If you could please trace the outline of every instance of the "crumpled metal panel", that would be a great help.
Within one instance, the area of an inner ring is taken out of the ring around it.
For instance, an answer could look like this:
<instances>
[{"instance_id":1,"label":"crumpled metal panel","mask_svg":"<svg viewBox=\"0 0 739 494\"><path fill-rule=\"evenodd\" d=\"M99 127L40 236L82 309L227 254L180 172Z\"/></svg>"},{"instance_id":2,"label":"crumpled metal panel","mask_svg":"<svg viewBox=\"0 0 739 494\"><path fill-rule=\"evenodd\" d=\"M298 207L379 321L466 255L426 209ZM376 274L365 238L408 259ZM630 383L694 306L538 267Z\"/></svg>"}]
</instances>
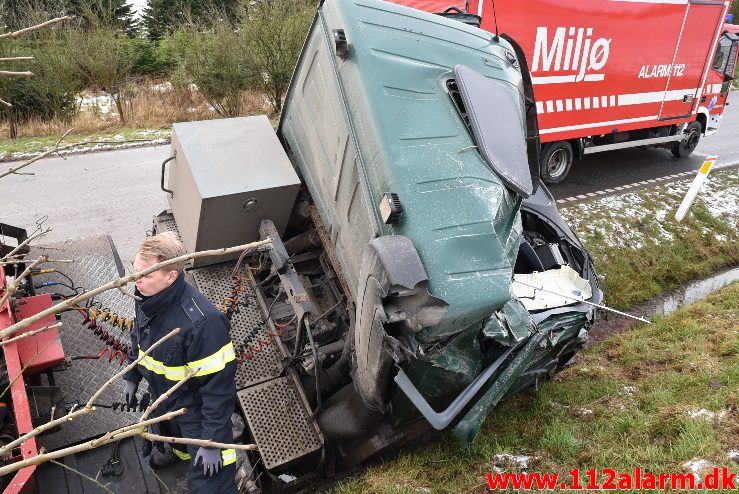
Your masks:
<instances>
[{"instance_id":1,"label":"crumpled metal panel","mask_svg":"<svg viewBox=\"0 0 739 494\"><path fill-rule=\"evenodd\" d=\"M409 378L422 393L424 397L437 411L446 408L453 399L479 374L483 367L482 356L478 337L480 330L480 324L475 324L465 329L449 341L446 345L435 348L429 355L420 355L407 366L406 371ZM396 422L402 422L411 417L415 417L418 412L403 393L398 393L394 398L392 405Z\"/></svg>"},{"instance_id":2,"label":"crumpled metal panel","mask_svg":"<svg viewBox=\"0 0 739 494\"><path fill-rule=\"evenodd\" d=\"M332 239L351 290L355 293L362 251L372 236L398 234L412 239L430 279L429 292L450 304L442 322L418 333L417 338L429 344L456 333L498 309L509 299L508 288L521 230L517 212L521 200L506 188L482 158L445 88L445 80L453 78L452 66L462 63L484 76L495 79L516 94L522 74L501 56L500 46L511 47L503 40L494 40L492 34L422 11L410 16L405 8L378 0L328 1L322 5L300 60L288 94L278 130L290 150L290 158L303 175ZM377 209L384 192L397 192L404 212L398 225L383 225ZM334 55L332 29L344 29L349 45L349 56L345 61Z\"/></svg>"},{"instance_id":3,"label":"crumpled metal panel","mask_svg":"<svg viewBox=\"0 0 739 494\"><path fill-rule=\"evenodd\" d=\"M515 345L531 334L534 329L534 324L529 313L518 299L513 298L506 303L500 310L492 314L489 320L483 327L482 334L486 337L508 346Z\"/></svg>"}]
</instances>

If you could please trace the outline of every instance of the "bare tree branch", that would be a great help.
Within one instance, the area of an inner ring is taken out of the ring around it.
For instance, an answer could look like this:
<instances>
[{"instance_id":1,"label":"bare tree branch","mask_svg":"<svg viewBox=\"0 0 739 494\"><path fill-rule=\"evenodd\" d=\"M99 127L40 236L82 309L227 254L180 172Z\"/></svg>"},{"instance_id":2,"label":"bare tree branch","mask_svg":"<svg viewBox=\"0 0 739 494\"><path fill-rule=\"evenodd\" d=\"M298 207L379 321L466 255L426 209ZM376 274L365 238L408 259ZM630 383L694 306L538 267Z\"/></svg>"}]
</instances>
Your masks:
<instances>
[{"instance_id":1,"label":"bare tree branch","mask_svg":"<svg viewBox=\"0 0 739 494\"><path fill-rule=\"evenodd\" d=\"M235 444L221 443L208 440L163 436L146 432L145 432L140 435L145 439L154 442L154 441L178 444L185 444L201 446L207 448L232 449L248 451L257 449L257 446L253 444Z\"/></svg>"},{"instance_id":2,"label":"bare tree branch","mask_svg":"<svg viewBox=\"0 0 739 494\"><path fill-rule=\"evenodd\" d=\"M118 287L118 289L123 295L132 299L136 301L140 301L143 300L139 297L129 292L122 287Z\"/></svg>"},{"instance_id":3,"label":"bare tree branch","mask_svg":"<svg viewBox=\"0 0 739 494\"><path fill-rule=\"evenodd\" d=\"M58 339L53 339L46 344L41 350L36 351L34 355L26 362L18 374L11 381L0 394L1 399L12 387L18 379L20 379L23 374L26 370L33 362L37 357L43 353L52 345L58 341Z\"/></svg>"},{"instance_id":4,"label":"bare tree branch","mask_svg":"<svg viewBox=\"0 0 739 494\"><path fill-rule=\"evenodd\" d=\"M161 422L161 417L168 415L164 414L161 416L145 420L141 420L133 424L131 424L109 432L97 439L90 441L92 447L98 447L104 444L118 440L117 437L128 432L136 430L140 433L145 431L145 428L151 425ZM186 413L186 409L183 408L178 410L185 410L181 413Z\"/></svg>"},{"instance_id":5,"label":"bare tree branch","mask_svg":"<svg viewBox=\"0 0 739 494\"><path fill-rule=\"evenodd\" d=\"M116 374L103 384L103 386L90 398L85 407L86 408L91 409L97 399L111 383L132 369L146 356L158 346L171 337L180 332L180 328L175 328L150 346L147 350L141 353L138 358Z\"/></svg>"},{"instance_id":6,"label":"bare tree branch","mask_svg":"<svg viewBox=\"0 0 739 494\"><path fill-rule=\"evenodd\" d=\"M16 38L22 35L36 30L41 29L46 27L72 18L71 16L65 16L46 21L42 23L13 32L5 33L0 35L0 39Z\"/></svg>"},{"instance_id":7,"label":"bare tree branch","mask_svg":"<svg viewBox=\"0 0 739 494\"><path fill-rule=\"evenodd\" d=\"M70 298L61 303L16 323L1 331L0 332L0 339L4 338L52 314L57 313L108 290L124 286L128 283L148 274L168 266L192 259L203 257L222 255L251 249L255 249L272 243L270 239L267 239L238 246L197 252L185 255L155 264L144 270L112 281L95 289Z\"/></svg>"},{"instance_id":8,"label":"bare tree branch","mask_svg":"<svg viewBox=\"0 0 739 494\"><path fill-rule=\"evenodd\" d=\"M66 415L50 421L37 427L4 446L0 448L0 457L9 452L15 447L21 444L31 438L36 436L65 422L70 421L79 416L89 413L95 409L92 406L94 402L109 385L118 378L133 368L146 356L162 343L179 332L179 327L171 331L149 347L146 351L140 353L138 358L110 379L93 395L84 408L77 410L73 409Z\"/></svg>"},{"instance_id":9,"label":"bare tree branch","mask_svg":"<svg viewBox=\"0 0 739 494\"><path fill-rule=\"evenodd\" d=\"M63 324L62 322L58 322L58 323L51 325L35 330L30 331L19 336L0 342L0 347L7 345L7 344L15 342L19 340L24 339L37 334L55 328L60 328Z\"/></svg>"},{"instance_id":10,"label":"bare tree branch","mask_svg":"<svg viewBox=\"0 0 739 494\"><path fill-rule=\"evenodd\" d=\"M197 368L191 370L183 379L178 382L167 391L161 395L153 402L149 405L141 416L140 421L146 420L155 409L164 401L170 397L177 389L183 385L201 369Z\"/></svg>"},{"instance_id":11,"label":"bare tree branch","mask_svg":"<svg viewBox=\"0 0 739 494\"><path fill-rule=\"evenodd\" d=\"M21 249L37 238L52 231L51 227L46 229L47 230L42 230L32 235L22 242L17 246L9 253L0 260L0 261L4 261L12 257Z\"/></svg>"},{"instance_id":12,"label":"bare tree branch","mask_svg":"<svg viewBox=\"0 0 739 494\"><path fill-rule=\"evenodd\" d=\"M141 434L141 430L137 428L120 434L114 434L115 439L112 438L102 443L93 445L93 440L88 442L65 448L48 453L39 454L39 455L0 467L0 477L15 472L29 466L36 465L72 454L74 454L85 451L119 440ZM149 421L151 423L156 423L168 420L172 418L183 414L188 411L184 408L164 414Z\"/></svg>"},{"instance_id":13,"label":"bare tree branch","mask_svg":"<svg viewBox=\"0 0 739 494\"><path fill-rule=\"evenodd\" d=\"M83 141L66 145L61 147L57 146L50 150L44 152L37 156L26 161L20 165L14 168L12 167L4 172L0 172L0 178L17 173L17 171L53 154L56 153L84 145L99 144L120 144L134 142L152 142L152 139L129 139L125 140L99 140Z\"/></svg>"},{"instance_id":14,"label":"bare tree branch","mask_svg":"<svg viewBox=\"0 0 739 494\"><path fill-rule=\"evenodd\" d=\"M0 266L11 265L15 265L23 263L27 263L29 261L22 259L13 259L15 260L0 261ZM72 263L76 261L69 259L47 259L46 263Z\"/></svg>"},{"instance_id":15,"label":"bare tree branch","mask_svg":"<svg viewBox=\"0 0 739 494\"><path fill-rule=\"evenodd\" d=\"M106 492L110 494L115 494L115 492L110 489L105 485L104 485L95 479L81 472L80 471L55 460L50 460L50 462L70 471L77 474L82 477L97 485Z\"/></svg>"},{"instance_id":16,"label":"bare tree branch","mask_svg":"<svg viewBox=\"0 0 739 494\"><path fill-rule=\"evenodd\" d=\"M19 72L15 71L8 71L0 70L0 75L5 76L14 76L27 77L31 77L35 75L32 72L28 71Z\"/></svg>"},{"instance_id":17,"label":"bare tree branch","mask_svg":"<svg viewBox=\"0 0 739 494\"><path fill-rule=\"evenodd\" d=\"M12 104L2 99L0 99L0 104L2 104L9 108L13 106Z\"/></svg>"},{"instance_id":18,"label":"bare tree branch","mask_svg":"<svg viewBox=\"0 0 739 494\"><path fill-rule=\"evenodd\" d=\"M7 286L5 294L0 299L0 307L2 307L6 301L18 287L23 279L30 274L32 269L39 264L44 263L48 257L45 256L41 256L37 259L21 273L21 275L17 278L8 286ZM0 335L0 339L4 338Z\"/></svg>"},{"instance_id":19,"label":"bare tree branch","mask_svg":"<svg viewBox=\"0 0 739 494\"><path fill-rule=\"evenodd\" d=\"M34 56L19 56L15 57L10 57L0 58L0 62L16 61L33 60L34 60Z\"/></svg>"}]
</instances>

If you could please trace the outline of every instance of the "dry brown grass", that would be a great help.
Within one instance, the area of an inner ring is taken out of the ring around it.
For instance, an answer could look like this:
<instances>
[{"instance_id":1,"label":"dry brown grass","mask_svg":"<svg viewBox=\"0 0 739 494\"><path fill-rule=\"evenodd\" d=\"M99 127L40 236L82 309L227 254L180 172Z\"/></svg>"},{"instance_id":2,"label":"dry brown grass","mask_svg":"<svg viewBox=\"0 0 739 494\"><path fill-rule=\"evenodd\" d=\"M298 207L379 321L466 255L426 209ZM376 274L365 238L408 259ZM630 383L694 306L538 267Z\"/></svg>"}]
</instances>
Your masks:
<instances>
[{"instance_id":1,"label":"dry brown grass","mask_svg":"<svg viewBox=\"0 0 739 494\"><path fill-rule=\"evenodd\" d=\"M121 122L117 113L103 113L91 108L83 109L72 122L55 121L47 122L33 120L19 126L18 137L36 137L52 135L60 135L70 128L74 129L75 134L88 135L117 131L122 128L133 128L160 129L169 128L175 122L223 118L217 114L197 90L185 90L161 89L162 85L156 85L153 81L129 86L127 90L127 101L124 108L125 123ZM252 91L247 91L242 94L242 115L263 114L271 114L273 110L262 94ZM0 126L0 136L8 136L8 126L4 124ZM82 96L87 97L94 96L92 92L85 92Z\"/></svg>"}]
</instances>

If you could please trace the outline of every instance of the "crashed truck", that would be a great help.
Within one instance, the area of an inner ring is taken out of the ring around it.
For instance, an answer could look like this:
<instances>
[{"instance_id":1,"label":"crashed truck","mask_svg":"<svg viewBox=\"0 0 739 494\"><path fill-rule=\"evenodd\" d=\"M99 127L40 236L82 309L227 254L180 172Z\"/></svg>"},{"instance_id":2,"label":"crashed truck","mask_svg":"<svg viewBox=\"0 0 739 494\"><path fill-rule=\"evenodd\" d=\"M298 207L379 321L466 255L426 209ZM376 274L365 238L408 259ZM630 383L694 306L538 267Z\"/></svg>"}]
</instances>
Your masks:
<instances>
[{"instance_id":1,"label":"crashed truck","mask_svg":"<svg viewBox=\"0 0 739 494\"><path fill-rule=\"evenodd\" d=\"M567 364L583 345L603 297L590 255L556 210L553 198L539 181L537 116L529 71L518 43L451 19L376 0L327 0L319 6L290 85L276 133L266 115L174 124L171 155L161 166L161 184L171 208L154 217L153 232L174 231L191 252L270 239L268 246L244 255L196 258L186 271L187 278L230 318L237 359L238 411L245 425L240 441L256 444L258 450L240 454L239 478L244 492L293 490L358 466L370 458L393 453L436 430L449 430L464 445L475 438L484 420L500 401L543 381Z\"/></svg>"}]
</instances>

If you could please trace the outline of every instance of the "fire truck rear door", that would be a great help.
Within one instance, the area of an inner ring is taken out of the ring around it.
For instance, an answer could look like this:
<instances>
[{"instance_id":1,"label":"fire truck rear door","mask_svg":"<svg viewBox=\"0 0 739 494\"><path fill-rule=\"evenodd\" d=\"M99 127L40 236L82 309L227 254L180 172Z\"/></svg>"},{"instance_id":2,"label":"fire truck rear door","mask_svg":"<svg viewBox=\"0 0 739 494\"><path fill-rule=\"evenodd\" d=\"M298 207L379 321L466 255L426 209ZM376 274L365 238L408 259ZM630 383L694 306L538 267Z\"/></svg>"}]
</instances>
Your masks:
<instances>
[{"instance_id":1,"label":"fire truck rear door","mask_svg":"<svg viewBox=\"0 0 739 494\"><path fill-rule=\"evenodd\" d=\"M697 102L704 74L713 52L721 23L726 9L726 3L722 1L693 0L688 3L682 28L673 59L670 73L660 113L660 120L667 120L690 116Z\"/></svg>"}]
</instances>

